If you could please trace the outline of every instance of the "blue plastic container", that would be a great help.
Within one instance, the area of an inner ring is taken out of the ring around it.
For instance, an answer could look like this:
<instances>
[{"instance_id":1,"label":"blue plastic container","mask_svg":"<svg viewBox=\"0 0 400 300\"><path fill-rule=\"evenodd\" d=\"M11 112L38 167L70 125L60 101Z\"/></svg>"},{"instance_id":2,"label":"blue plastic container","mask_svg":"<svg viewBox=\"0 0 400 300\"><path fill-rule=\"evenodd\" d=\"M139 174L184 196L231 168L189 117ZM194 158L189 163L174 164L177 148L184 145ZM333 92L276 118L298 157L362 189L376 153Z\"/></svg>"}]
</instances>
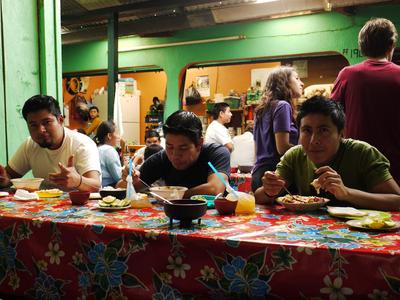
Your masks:
<instances>
[{"instance_id":1,"label":"blue plastic container","mask_svg":"<svg viewBox=\"0 0 400 300\"><path fill-rule=\"evenodd\" d=\"M215 196L213 195L194 195L190 197L190 199L195 200L206 200L207 202L207 207L208 209L212 209L215 208L214 204L214 200Z\"/></svg>"}]
</instances>

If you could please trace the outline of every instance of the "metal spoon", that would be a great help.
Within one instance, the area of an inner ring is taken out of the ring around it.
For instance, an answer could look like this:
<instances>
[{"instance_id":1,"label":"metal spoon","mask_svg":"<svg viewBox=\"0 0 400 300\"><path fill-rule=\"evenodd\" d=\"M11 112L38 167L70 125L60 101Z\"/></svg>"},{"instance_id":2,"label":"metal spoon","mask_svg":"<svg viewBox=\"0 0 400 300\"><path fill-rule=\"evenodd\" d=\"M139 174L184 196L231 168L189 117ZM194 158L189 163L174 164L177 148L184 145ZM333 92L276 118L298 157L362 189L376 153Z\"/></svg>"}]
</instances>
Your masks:
<instances>
[{"instance_id":1,"label":"metal spoon","mask_svg":"<svg viewBox=\"0 0 400 300\"><path fill-rule=\"evenodd\" d=\"M218 194L214 197L214 200L218 199L223 193L220 193Z\"/></svg>"},{"instance_id":2,"label":"metal spoon","mask_svg":"<svg viewBox=\"0 0 400 300\"><path fill-rule=\"evenodd\" d=\"M284 189L289 195L293 197L292 193L284 186L283 187Z\"/></svg>"},{"instance_id":3,"label":"metal spoon","mask_svg":"<svg viewBox=\"0 0 400 300\"><path fill-rule=\"evenodd\" d=\"M172 205L174 204L165 198L153 192L149 192L150 194L162 200L162 201L171 205Z\"/></svg>"}]
</instances>

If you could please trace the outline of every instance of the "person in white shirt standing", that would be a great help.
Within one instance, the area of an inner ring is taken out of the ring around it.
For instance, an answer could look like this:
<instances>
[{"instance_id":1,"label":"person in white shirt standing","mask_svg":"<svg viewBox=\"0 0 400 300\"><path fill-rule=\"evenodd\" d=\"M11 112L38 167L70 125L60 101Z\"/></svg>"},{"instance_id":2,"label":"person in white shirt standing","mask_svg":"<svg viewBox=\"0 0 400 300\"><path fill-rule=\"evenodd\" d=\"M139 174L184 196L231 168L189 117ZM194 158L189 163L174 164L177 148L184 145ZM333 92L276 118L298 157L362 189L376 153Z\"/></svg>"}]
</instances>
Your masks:
<instances>
[{"instance_id":1,"label":"person in white shirt standing","mask_svg":"<svg viewBox=\"0 0 400 300\"><path fill-rule=\"evenodd\" d=\"M255 150L255 145L253 136L253 132L254 124L252 121L248 121L245 131L242 135L235 136L233 139L234 149L231 155L231 167L246 166L254 166L256 157Z\"/></svg>"},{"instance_id":2,"label":"person in white shirt standing","mask_svg":"<svg viewBox=\"0 0 400 300\"><path fill-rule=\"evenodd\" d=\"M205 143L213 143L220 144L224 146L231 152L233 151L234 145L227 128L224 126L231 121L232 114L230 108L228 104L223 102L219 102L221 103L216 103L212 111L212 115L214 120L211 122L207 128L205 136Z\"/></svg>"}]
</instances>

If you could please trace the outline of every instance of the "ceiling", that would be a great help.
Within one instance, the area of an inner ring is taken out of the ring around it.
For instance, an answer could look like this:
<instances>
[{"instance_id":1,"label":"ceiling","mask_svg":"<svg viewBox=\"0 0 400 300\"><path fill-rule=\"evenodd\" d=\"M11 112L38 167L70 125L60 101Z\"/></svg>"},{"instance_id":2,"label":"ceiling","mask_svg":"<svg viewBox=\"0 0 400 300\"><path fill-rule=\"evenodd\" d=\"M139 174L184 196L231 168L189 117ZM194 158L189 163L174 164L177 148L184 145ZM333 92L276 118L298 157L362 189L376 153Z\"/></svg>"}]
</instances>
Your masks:
<instances>
[{"instance_id":1,"label":"ceiling","mask_svg":"<svg viewBox=\"0 0 400 300\"><path fill-rule=\"evenodd\" d=\"M119 36L137 35L142 36L172 36L175 31L179 30L212 26L218 24L247 21L297 15L315 12L335 10L347 14L353 14L359 6L381 3L399 3L399 1L379 0L244 0L224 0L220 1L206 0L61 0L62 43L69 44L107 38L107 23L113 13L117 13L119 22Z\"/></svg>"}]
</instances>

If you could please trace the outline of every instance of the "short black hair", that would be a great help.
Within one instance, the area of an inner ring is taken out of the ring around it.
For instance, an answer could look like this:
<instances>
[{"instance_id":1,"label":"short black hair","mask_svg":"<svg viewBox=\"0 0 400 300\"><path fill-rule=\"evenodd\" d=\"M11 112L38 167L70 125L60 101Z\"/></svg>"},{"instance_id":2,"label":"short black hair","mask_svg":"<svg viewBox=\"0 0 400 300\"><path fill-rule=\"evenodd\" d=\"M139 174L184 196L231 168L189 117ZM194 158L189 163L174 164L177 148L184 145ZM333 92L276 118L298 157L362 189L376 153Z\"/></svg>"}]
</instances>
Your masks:
<instances>
[{"instance_id":1,"label":"short black hair","mask_svg":"<svg viewBox=\"0 0 400 300\"><path fill-rule=\"evenodd\" d=\"M220 114L220 112L225 112L225 111L229 106L229 104L224 102L219 102L215 104L211 112L212 115L214 120L217 120Z\"/></svg>"},{"instance_id":2,"label":"short black hair","mask_svg":"<svg viewBox=\"0 0 400 300\"><path fill-rule=\"evenodd\" d=\"M309 99L303 102L299 109L299 111L296 119L298 128L300 128L301 119L310 114L321 114L325 116L329 116L339 132L343 130L345 125L345 115L342 107L340 103L329 99L323 96L314 96Z\"/></svg>"},{"instance_id":3,"label":"short black hair","mask_svg":"<svg viewBox=\"0 0 400 300\"><path fill-rule=\"evenodd\" d=\"M148 146L147 146L144 151L144 160L146 160L151 156L154 154L159 152L163 150L163 147L161 145L157 144L152 144Z\"/></svg>"},{"instance_id":4,"label":"short black hair","mask_svg":"<svg viewBox=\"0 0 400 300\"><path fill-rule=\"evenodd\" d=\"M157 131L153 130L148 130L147 132L146 130L145 137L145 142L148 138L157 137L159 141L160 139L161 141L159 133Z\"/></svg>"},{"instance_id":5,"label":"short black hair","mask_svg":"<svg viewBox=\"0 0 400 300\"><path fill-rule=\"evenodd\" d=\"M115 123L112 121L104 121L98 126L96 136L94 140L99 145L105 144L106 138L109 132L110 133L114 133L116 129Z\"/></svg>"},{"instance_id":6,"label":"short black hair","mask_svg":"<svg viewBox=\"0 0 400 300\"><path fill-rule=\"evenodd\" d=\"M164 138L165 136L166 138L168 133L179 135L183 135L187 137L197 146L202 138L202 124L198 116L191 112L182 110L178 110L169 116L166 121L163 127Z\"/></svg>"},{"instance_id":7,"label":"short black hair","mask_svg":"<svg viewBox=\"0 0 400 300\"><path fill-rule=\"evenodd\" d=\"M22 114L24 119L27 120L27 116L29 113L36 112L42 110L46 110L50 113L57 117L61 116L61 111L59 105L59 104L52 96L42 95L35 95L30 98L25 102L23 107L22 110Z\"/></svg>"},{"instance_id":8,"label":"short black hair","mask_svg":"<svg viewBox=\"0 0 400 300\"><path fill-rule=\"evenodd\" d=\"M94 106L89 107L89 111L93 109L95 109L98 113L99 111L98 107L93 105Z\"/></svg>"}]
</instances>

